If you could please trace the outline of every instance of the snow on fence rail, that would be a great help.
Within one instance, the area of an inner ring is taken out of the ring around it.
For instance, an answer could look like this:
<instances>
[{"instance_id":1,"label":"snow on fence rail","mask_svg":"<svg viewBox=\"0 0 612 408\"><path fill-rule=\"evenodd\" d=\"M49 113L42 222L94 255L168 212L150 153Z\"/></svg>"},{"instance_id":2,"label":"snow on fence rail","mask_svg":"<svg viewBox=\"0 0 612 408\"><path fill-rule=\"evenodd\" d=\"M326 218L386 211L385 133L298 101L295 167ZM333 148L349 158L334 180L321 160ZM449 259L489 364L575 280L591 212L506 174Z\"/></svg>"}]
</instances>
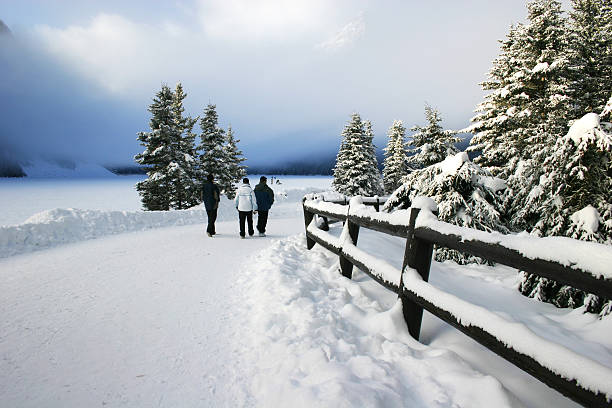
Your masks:
<instances>
[{"instance_id":1,"label":"snow on fence rail","mask_svg":"<svg viewBox=\"0 0 612 408\"><path fill-rule=\"evenodd\" d=\"M379 283L398 294L402 302L403 313L410 333L418 341L424 309L453 326L544 383L584 406L612 407L612 369L553 342L543 339L521 324L508 321L481 307L462 300L427 283L434 245L451 248L532 273L593 293L608 299L612 298L612 247L560 237L537 238L525 234L511 235L492 233L461 227L439 221L433 213L436 204L427 199L415 199L412 208L391 213L374 212L364 205L373 205L373 201L355 197L346 206L344 201L327 202L307 196L303 201L303 207L308 250L318 243L339 256L341 273L348 278L352 278L352 267L356 266ZM360 227L366 228L407 239L401 271L382 260L365 253L356 246ZM344 221L344 227L341 237L337 238L326 232L327 222L318 227L314 215Z\"/></svg>"}]
</instances>

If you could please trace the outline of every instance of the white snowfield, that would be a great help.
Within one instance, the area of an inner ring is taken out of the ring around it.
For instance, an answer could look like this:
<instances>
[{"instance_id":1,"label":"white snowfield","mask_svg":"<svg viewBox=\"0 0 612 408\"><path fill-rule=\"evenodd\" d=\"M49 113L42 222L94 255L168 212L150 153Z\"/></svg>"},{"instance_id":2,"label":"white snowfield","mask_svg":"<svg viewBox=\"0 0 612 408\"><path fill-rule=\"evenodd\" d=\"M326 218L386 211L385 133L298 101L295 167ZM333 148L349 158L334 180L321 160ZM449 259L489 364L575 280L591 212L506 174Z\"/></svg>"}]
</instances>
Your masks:
<instances>
[{"instance_id":1,"label":"white snowfield","mask_svg":"<svg viewBox=\"0 0 612 408\"><path fill-rule=\"evenodd\" d=\"M203 212L198 209L162 214L127 211L59 209L39 214L23 224L1 228L0 295L0 407L81 407L85 406L130 407L518 407L575 407L575 404L426 312L419 343L409 337L396 296L356 269L352 281L339 275L337 257L318 245L306 251L301 196L312 189L277 190L277 201L271 211L267 237L239 240L235 210L229 199L222 202L216 238L206 238ZM467 302L552 342L596 361L605 372L592 380L605 383L612 364L612 319L601 320L580 310L564 310L523 297L516 291L517 271L505 267L469 266L433 263L428 288L452 293L457 302ZM403 258L404 240L362 229L357 248L349 249L359 256L381 258L380 268L396 277ZM334 223L326 236L341 242L341 226ZM541 352L563 361L564 355L553 349Z\"/></svg>"}]
</instances>

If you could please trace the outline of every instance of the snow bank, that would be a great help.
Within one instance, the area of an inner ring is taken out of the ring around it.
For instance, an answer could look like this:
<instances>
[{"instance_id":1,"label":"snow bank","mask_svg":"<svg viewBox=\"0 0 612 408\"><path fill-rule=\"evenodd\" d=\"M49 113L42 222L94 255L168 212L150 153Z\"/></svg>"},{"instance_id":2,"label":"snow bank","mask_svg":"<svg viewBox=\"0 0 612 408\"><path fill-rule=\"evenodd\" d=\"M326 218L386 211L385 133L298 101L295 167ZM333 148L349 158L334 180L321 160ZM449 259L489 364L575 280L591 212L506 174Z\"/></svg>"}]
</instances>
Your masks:
<instances>
[{"instance_id":1,"label":"snow bank","mask_svg":"<svg viewBox=\"0 0 612 408\"><path fill-rule=\"evenodd\" d=\"M508 347L533 358L554 372L569 380L575 380L583 387L597 393L602 393L612 400L612 388L608 380L612 375L611 369L562 345L547 340L537 335L526 326L518 322L501 317L484 307L475 305L465 301L452 294L438 289L423 280L417 272L408 268L404 274L404 285L428 301L452 314L462 325L479 327L493 335ZM346 224L339 240L344 245L341 250L371 268L373 274L381 279L399 286L400 271L385 261L370 255L353 245L348 237ZM351 202L351 208L358 207L359 199L355 197ZM429 219L435 218L431 213L425 212ZM533 246L533 242L527 242L525 246ZM417 220L417 226L423 223Z\"/></svg>"},{"instance_id":2,"label":"snow bank","mask_svg":"<svg viewBox=\"0 0 612 408\"><path fill-rule=\"evenodd\" d=\"M29 218L24 224L13 226L0 227L0 257L4 257L51 247L67 243L96 238L107 235L133 231L138 231L155 228L203 223L206 218L205 210L162 211L138 212L68 209L54 209L39 213Z\"/></svg>"},{"instance_id":3,"label":"snow bank","mask_svg":"<svg viewBox=\"0 0 612 408\"><path fill-rule=\"evenodd\" d=\"M88 210L69 208L65 209L59 208L41 212L30 217L23 224L8 226L0 226L0 258L51 247L63 244L96 238L108 235L156 228L206 223L207 215L202 205L189 210L157 211L126 211ZM270 212L270 217L279 218L300 216L302 211L300 205L303 195L317 189L309 188L279 191L276 195L275 203ZM238 220L233 200L222 197L218 211L218 221Z\"/></svg>"},{"instance_id":4,"label":"snow bank","mask_svg":"<svg viewBox=\"0 0 612 408\"><path fill-rule=\"evenodd\" d=\"M258 367L251 388L259 406L325 407L387 407L392 406L425 407L457 406L472 407L517 407L521 404L494 378L475 371L452 351L425 346L411 338L404 323L400 303L396 302L388 308L371 298L358 282L344 278L337 272L337 256L318 246L307 252L304 247L304 234L278 241L257 256L244 273L239 285L246 285L244 311L250 317L243 333L254 350L250 366Z\"/></svg>"},{"instance_id":5,"label":"snow bank","mask_svg":"<svg viewBox=\"0 0 612 408\"><path fill-rule=\"evenodd\" d=\"M446 292L439 290L430 284L422 280L421 276L414 269L406 268L403 277L404 285L429 302L449 312L463 325L479 327L491 334L507 346L523 354L530 356L549 369L570 381L574 380L581 386L596 393L603 393L608 400L612 400L612 369L577 353L561 345L546 340L538 336L527 327L517 322L508 321L483 307L474 305Z\"/></svg>"}]
</instances>

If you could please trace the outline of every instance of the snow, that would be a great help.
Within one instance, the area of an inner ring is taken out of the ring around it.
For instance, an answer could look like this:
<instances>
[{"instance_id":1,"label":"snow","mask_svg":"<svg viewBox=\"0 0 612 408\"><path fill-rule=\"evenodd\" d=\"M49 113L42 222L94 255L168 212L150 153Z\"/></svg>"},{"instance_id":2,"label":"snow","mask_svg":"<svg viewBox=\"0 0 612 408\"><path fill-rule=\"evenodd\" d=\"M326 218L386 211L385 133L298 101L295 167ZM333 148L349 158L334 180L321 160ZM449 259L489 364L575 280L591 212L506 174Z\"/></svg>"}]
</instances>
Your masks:
<instances>
[{"instance_id":1,"label":"snow","mask_svg":"<svg viewBox=\"0 0 612 408\"><path fill-rule=\"evenodd\" d=\"M305 205L307 209L323 211L334 214L342 215L346 215L347 211L347 206L323 201L306 201Z\"/></svg>"},{"instance_id":2,"label":"snow","mask_svg":"<svg viewBox=\"0 0 612 408\"><path fill-rule=\"evenodd\" d=\"M548 71L549 69L549 64L546 62L541 62L537 64L536 65L532 70L533 73L544 72Z\"/></svg>"},{"instance_id":3,"label":"snow","mask_svg":"<svg viewBox=\"0 0 612 408\"><path fill-rule=\"evenodd\" d=\"M408 335L397 296L355 268L352 281L338 274L338 257L317 244L310 252L306 249L300 196L324 188L306 178L274 188L277 200L271 210L267 238L238 239L235 211L222 201L216 238L206 238L200 209L170 212L164 216L133 209L87 208L75 193L52 201L51 210L32 216L29 223L5 227L53 230L59 239L46 249L0 258L0 406L183 406L285 406L536 407L575 407L576 405L426 312L419 343ZM599 320L579 310L564 310L523 297L516 291L517 271L505 267L470 266L433 262L429 283L414 281L428 286L431 296L447 291L473 309L459 309L474 321L480 318L478 307L510 323L503 336L517 327L571 350L598 362L599 378L591 375L588 382L605 382L612 364L612 319ZM367 263L375 263L383 278L398 282L405 241L361 228L358 248L345 241L345 252ZM407 209L384 215L355 202L350 212L409 219ZM335 223L328 232L316 231L324 239L341 239L342 223ZM25 183L20 197L36 196L24 191L39 184ZM127 202L133 183L116 200ZM53 194L40 193L40 206ZM81 192L82 185L66 183ZM103 201L109 193L96 195ZM50 181L58 189L63 183ZM553 354L553 348L539 352Z\"/></svg>"},{"instance_id":4,"label":"snow","mask_svg":"<svg viewBox=\"0 0 612 408\"><path fill-rule=\"evenodd\" d=\"M258 238L238 240L237 221L217 223L218 238L208 239L202 224L123 234L58 247L54 249L0 260L0 357L0 407L52 406L71 407L104 406L223 407L253 405L249 383L252 373L245 373L244 357L251 349L250 345L241 343L247 313L241 311L242 291L237 283L251 254L268 246L271 240ZM269 228L270 239L285 237L299 227L297 219L290 222L270 219Z\"/></svg>"},{"instance_id":5,"label":"snow","mask_svg":"<svg viewBox=\"0 0 612 408\"><path fill-rule=\"evenodd\" d=\"M571 219L572 223L576 225L579 229L592 234L596 233L599 227L599 224L601 220L598 212L593 206L589 205L584 208L572 214Z\"/></svg>"},{"instance_id":6,"label":"snow","mask_svg":"<svg viewBox=\"0 0 612 408\"><path fill-rule=\"evenodd\" d=\"M72 208L58 208L34 214L22 224L9 226L0 226L0 258L4 257L51 247L67 243L81 241L124 232L139 231L155 228L204 223L207 218L206 213L201 205L189 210L161 211L128 211L84 210ZM274 212L279 216L295 216L302 213L296 202L307 192L317 190L313 188L299 188L301 189L277 190ZM218 221L225 221L235 218L235 211L233 200L229 200L223 196L218 209Z\"/></svg>"},{"instance_id":7,"label":"snow","mask_svg":"<svg viewBox=\"0 0 612 408\"><path fill-rule=\"evenodd\" d=\"M444 234L451 234L459 236L465 241L476 240L493 244L498 244L509 249L515 250L524 256L531 259L540 259L557 262L566 266L573 266L591 274L597 278L612 279L612 271L610 267L612 263L612 246L589 242L576 240L564 237L534 237L525 232L517 234L510 234L506 235L495 232L487 232L461 227L438 221L435 215L422 211L416 221L416 227L426 227Z\"/></svg>"},{"instance_id":8,"label":"snow","mask_svg":"<svg viewBox=\"0 0 612 408\"><path fill-rule=\"evenodd\" d=\"M259 352L252 355L261 372L254 382L253 390L260 406L292 406L301 407L324 406L384 407L389 406L438 407L442 406L503 407L520 406L516 399L493 377L481 374L462 362L457 354L445 350L426 347L409 337L402 315L401 305L393 299L385 305L365 294L377 288L341 277L337 271L337 258L319 246L309 252L303 250L303 236L295 236L288 240L278 241L257 256L254 264L244 277L248 295L245 306L253 317L247 341Z\"/></svg>"},{"instance_id":9,"label":"snow","mask_svg":"<svg viewBox=\"0 0 612 408\"><path fill-rule=\"evenodd\" d=\"M347 254L367 266L372 268L372 273L385 281L391 283L397 287L399 287L400 281L400 272L386 261L370 255L356 246L349 240L345 240L342 248L343 252Z\"/></svg>"},{"instance_id":10,"label":"snow","mask_svg":"<svg viewBox=\"0 0 612 408\"><path fill-rule=\"evenodd\" d=\"M470 161L467 152L460 152L458 153L447 157L441 162L435 165L441 170L440 177L444 177L456 174L463 164Z\"/></svg>"},{"instance_id":11,"label":"snow","mask_svg":"<svg viewBox=\"0 0 612 408\"><path fill-rule=\"evenodd\" d=\"M538 361L545 367L567 379L574 380L583 387L597 393L603 393L607 399L612 400L612 369L562 346L546 340L536 335L524 325L514 322L509 322L484 308L466 302L451 294L437 289L422 280L421 276L415 270L408 268L404 272L403 279L404 285L426 300L434 304L443 310L448 311L463 325L479 327L488 332L507 346Z\"/></svg>"},{"instance_id":12,"label":"snow","mask_svg":"<svg viewBox=\"0 0 612 408\"><path fill-rule=\"evenodd\" d=\"M143 180L143 176L114 176L109 178L85 179L81 178L73 179L23 178L19 179L6 179L0 178L0 188L2 199L0 203L0 225L14 225L24 223L31 215L51 209L74 207L91 210L137 211L142 208L137 191L133 188L138 181Z\"/></svg>"},{"instance_id":13,"label":"snow","mask_svg":"<svg viewBox=\"0 0 612 408\"><path fill-rule=\"evenodd\" d=\"M57 208L39 213L31 217L22 225L0 227L0 257L4 257L46 248L68 243L92 239L108 235L154 228L202 223L206 218L206 212L202 210L164 211L138 212L68 209Z\"/></svg>"},{"instance_id":14,"label":"snow","mask_svg":"<svg viewBox=\"0 0 612 408\"><path fill-rule=\"evenodd\" d=\"M494 192L502 191L507 188L506 182L498 177L490 176L486 176L478 175L476 182L477 183Z\"/></svg>"},{"instance_id":15,"label":"snow","mask_svg":"<svg viewBox=\"0 0 612 408\"><path fill-rule=\"evenodd\" d=\"M411 204L411 208L417 208L421 209L426 210L433 213L438 211L438 207L435 201L432 199L428 197L422 196L418 196L413 199Z\"/></svg>"},{"instance_id":16,"label":"snow","mask_svg":"<svg viewBox=\"0 0 612 408\"><path fill-rule=\"evenodd\" d=\"M594 113L588 113L580 119L573 123L568 132L566 137L571 139L578 146L585 138L592 137L594 129L599 128L600 124L600 118L598 114Z\"/></svg>"}]
</instances>

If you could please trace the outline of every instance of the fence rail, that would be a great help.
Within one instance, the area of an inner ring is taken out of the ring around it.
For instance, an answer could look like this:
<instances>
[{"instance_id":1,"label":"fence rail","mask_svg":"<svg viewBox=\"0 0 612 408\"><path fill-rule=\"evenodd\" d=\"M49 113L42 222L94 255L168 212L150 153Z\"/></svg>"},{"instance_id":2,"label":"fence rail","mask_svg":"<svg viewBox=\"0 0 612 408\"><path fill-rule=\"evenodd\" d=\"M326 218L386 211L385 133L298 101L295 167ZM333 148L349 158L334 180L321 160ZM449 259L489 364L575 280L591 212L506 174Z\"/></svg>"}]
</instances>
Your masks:
<instances>
[{"instance_id":1,"label":"fence rail","mask_svg":"<svg viewBox=\"0 0 612 408\"><path fill-rule=\"evenodd\" d=\"M590 251L609 260L603 263L604 267L587 269L579 262L572 262L567 252L567 238L555 239L526 237L519 238L538 248L546 243L548 256L535 257L526 255L508 236L460 227L438 221L429 211L416 208L390 214L386 214L365 210L361 204L375 206L377 212L382 202L377 198L349 203L347 199L328 202L305 199L303 205L308 250L317 243L339 256L341 274L350 279L354 265L382 285L398 294L402 302L402 310L411 336L418 340L421 326L423 310L427 310L523 370L576 402L589 407L612 407L612 370L555 343L543 339L527 329L516 331L516 326L493 313L457 298L428 284L429 275L434 245L457 250L567 284L608 299L612 298L612 249L608 246L571 240L580 259L580 251ZM402 270L397 270L382 260L376 259L357 248L360 227L407 239ZM347 239L341 240L326 232L327 219L343 220ZM314 221L315 215L326 218L321 230ZM553 255L556 249L560 255ZM560 352L564 358L557 358Z\"/></svg>"}]
</instances>

